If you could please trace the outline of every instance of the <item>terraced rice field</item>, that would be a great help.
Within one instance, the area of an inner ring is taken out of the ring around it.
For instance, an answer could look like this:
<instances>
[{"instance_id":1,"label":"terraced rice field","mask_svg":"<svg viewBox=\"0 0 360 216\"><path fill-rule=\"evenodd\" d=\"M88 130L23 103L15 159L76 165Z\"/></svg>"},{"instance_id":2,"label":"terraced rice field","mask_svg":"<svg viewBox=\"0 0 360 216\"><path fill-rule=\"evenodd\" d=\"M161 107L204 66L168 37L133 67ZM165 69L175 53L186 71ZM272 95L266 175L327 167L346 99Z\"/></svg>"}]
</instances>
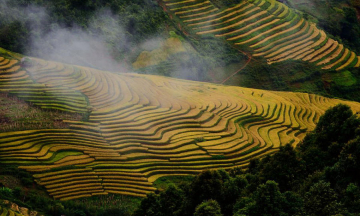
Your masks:
<instances>
[{"instance_id":1,"label":"terraced rice field","mask_svg":"<svg viewBox=\"0 0 360 216\"><path fill-rule=\"evenodd\" d=\"M274 0L245 0L241 3L230 8L220 9L215 6L211 1L205 0L161 0L162 4L165 5L167 11L177 17L180 21L182 25L195 35L200 36L214 36L219 38L223 38L241 49L244 46L250 49L254 57L262 57L266 58L269 64L284 61L290 59L307 61L312 62L323 69L327 69L340 70L353 67L359 67L360 63L356 54L337 42L327 36L325 32L317 28L316 25L305 20L296 12L285 5Z\"/></svg>"},{"instance_id":2,"label":"terraced rice field","mask_svg":"<svg viewBox=\"0 0 360 216\"><path fill-rule=\"evenodd\" d=\"M26 101L45 109L55 109L63 111L82 113L87 112L90 108L86 99L85 95L77 91L69 88L65 88L60 85L50 87L43 83L35 82L27 72L21 68L20 60L16 59L7 59L3 57L0 57L0 92L7 92L25 100ZM44 71L44 72L51 71L55 73L59 70L64 72L66 74L71 75L74 68L65 68L65 65L59 65L56 63L50 63L45 67L39 69L39 72ZM79 71L77 79L82 80L85 78L83 72ZM44 75L43 79L47 79Z\"/></svg>"},{"instance_id":3,"label":"terraced rice field","mask_svg":"<svg viewBox=\"0 0 360 216\"><path fill-rule=\"evenodd\" d=\"M65 200L111 193L144 197L155 190L152 184L157 178L167 175L196 174L206 169L245 167L251 158L261 157L277 151L280 146L290 143L297 145L308 131L313 130L318 119L327 109L340 103L348 104L355 112L360 111L360 104L336 99L330 99L311 94L275 92L188 81L157 76L132 74L118 74L34 59L31 67L21 68L17 59L6 59L1 59L4 68L0 73L0 92L11 92L41 107L83 112L87 109L92 110L88 122L74 121L66 121L71 125L71 129L53 129L35 130L0 133L0 163L18 164L20 168L33 173L37 182L45 187L51 196L57 199Z\"/></svg>"}]
</instances>

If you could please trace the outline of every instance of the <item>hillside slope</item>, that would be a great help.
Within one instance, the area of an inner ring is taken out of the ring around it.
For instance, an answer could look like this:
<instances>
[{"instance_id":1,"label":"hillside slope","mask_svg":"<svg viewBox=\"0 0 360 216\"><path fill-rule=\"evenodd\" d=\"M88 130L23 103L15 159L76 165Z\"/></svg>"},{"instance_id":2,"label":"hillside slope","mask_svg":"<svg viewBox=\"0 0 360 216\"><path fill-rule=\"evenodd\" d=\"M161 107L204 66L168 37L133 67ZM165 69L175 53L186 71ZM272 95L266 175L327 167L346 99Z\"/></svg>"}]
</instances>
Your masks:
<instances>
[{"instance_id":1,"label":"hillside slope","mask_svg":"<svg viewBox=\"0 0 360 216\"><path fill-rule=\"evenodd\" d=\"M117 74L83 67L67 65L36 59L30 59L20 64L20 60L15 56L5 55L0 60L0 92L8 92L45 109L58 109L67 112L88 113L88 121L64 121L71 126L66 129L45 129L0 133L0 163L17 164L21 168L33 173L39 185L43 185L53 198L65 200L110 193L114 193L137 196L144 196L155 189L151 184L160 176L171 175L195 174L205 169L220 168L229 168L246 166L251 158L258 157L277 151L279 147L288 143L295 145L303 138L307 131L314 129L316 123L325 110L339 103L347 104L356 112L360 112L360 104L358 103L326 98L311 94L299 93L276 92L188 81L157 76L133 74Z\"/></svg>"},{"instance_id":2,"label":"hillside slope","mask_svg":"<svg viewBox=\"0 0 360 216\"><path fill-rule=\"evenodd\" d=\"M310 62L319 68L326 69L341 70L360 66L359 56L348 48L337 41L328 37L324 31L317 28L315 24L306 20L297 12L283 4L273 0L245 0L234 6L227 8L220 8L211 1L203 0L164 0L159 2L170 15L176 17L177 21L194 37L215 37L225 39L239 49L248 53L254 57L263 57L271 64L288 60L301 60Z\"/></svg>"}]
</instances>

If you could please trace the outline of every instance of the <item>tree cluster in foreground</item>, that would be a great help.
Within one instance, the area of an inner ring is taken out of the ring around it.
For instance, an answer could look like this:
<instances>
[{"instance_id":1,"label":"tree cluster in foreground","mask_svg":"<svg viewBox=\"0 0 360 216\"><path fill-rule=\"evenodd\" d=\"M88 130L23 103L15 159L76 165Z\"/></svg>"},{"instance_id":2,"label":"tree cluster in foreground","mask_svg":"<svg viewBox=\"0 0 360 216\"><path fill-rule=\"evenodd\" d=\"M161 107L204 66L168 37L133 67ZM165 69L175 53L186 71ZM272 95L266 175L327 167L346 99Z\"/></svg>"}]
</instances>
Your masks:
<instances>
[{"instance_id":1,"label":"tree cluster in foreground","mask_svg":"<svg viewBox=\"0 0 360 216\"><path fill-rule=\"evenodd\" d=\"M281 216L306 215L320 216L335 215L360 215L360 127L360 120L347 105L337 105L327 111L320 119L315 130L307 135L303 142L294 149L291 145L284 146L276 153L261 160L257 159L251 161L248 170L211 170L205 171L195 178L191 183L178 186L171 185L166 190L156 194L151 194L141 202L140 208L133 215L138 216L180 216L184 215L209 216L277 215Z\"/></svg>"}]
</instances>

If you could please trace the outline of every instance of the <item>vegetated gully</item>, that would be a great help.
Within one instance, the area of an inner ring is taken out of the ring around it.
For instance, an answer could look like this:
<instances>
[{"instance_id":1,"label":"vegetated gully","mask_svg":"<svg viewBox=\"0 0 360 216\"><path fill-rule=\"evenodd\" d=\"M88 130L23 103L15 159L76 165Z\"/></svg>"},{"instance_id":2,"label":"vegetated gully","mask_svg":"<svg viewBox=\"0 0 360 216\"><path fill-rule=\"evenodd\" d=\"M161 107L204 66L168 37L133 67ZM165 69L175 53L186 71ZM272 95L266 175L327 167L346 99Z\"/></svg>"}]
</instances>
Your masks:
<instances>
[{"instance_id":1,"label":"vegetated gully","mask_svg":"<svg viewBox=\"0 0 360 216\"><path fill-rule=\"evenodd\" d=\"M233 47L234 48L248 57L248 59L244 65L238 70L236 71L226 78L224 80L220 81L215 80L213 76L212 75L213 82L217 83L224 84L231 78L240 72L250 63L252 59L252 55L241 50L236 46L234 45L232 45ZM173 19L173 18L172 14L168 11L166 7L161 0L157 0L158 3L162 8L169 16L172 21ZM186 36L190 36L190 34L183 29L180 23L177 26L180 31Z\"/></svg>"}]
</instances>

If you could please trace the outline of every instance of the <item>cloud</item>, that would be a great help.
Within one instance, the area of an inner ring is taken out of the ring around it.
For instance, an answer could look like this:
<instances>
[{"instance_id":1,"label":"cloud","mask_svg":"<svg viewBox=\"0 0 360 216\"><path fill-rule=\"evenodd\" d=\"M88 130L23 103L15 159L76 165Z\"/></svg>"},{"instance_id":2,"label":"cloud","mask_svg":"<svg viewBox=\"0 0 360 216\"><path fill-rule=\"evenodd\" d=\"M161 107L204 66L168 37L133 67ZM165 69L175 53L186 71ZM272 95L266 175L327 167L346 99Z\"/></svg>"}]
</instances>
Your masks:
<instances>
[{"instance_id":1,"label":"cloud","mask_svg":"<svg viewBox=\"0 0 360 216\"><path fill-rule=\"evenodd\" d=\"M147 40L144 42L139 46L141 50L151 51L156 49L160 47L164 41L165 39L162 37L157 37Z\"/></svg>"},{"instance_id":2,"label":"cloud","mask_svg":"<svg viewBox=\"0 0 360 216\"><path fill-rule=\"evenodd\" d=\"M0 0L0 12L11 16L7 16L10 21L16 20L21 22L31 29L27 51L23 54L48 60L56 61L69 64L80 65L105 70L120 72L128 72L133 70L132 64L143 50L152 51L158 49L166 40L166 35L153 35L136 44L133 41L132 35L128 33L130 27L123 27L121 23L127 23L130 16L121 17L112 13L110 9L100 9L94 13L87 21L86 25L80 27L73 23L70 27L64 23L58 23L54 22L53 14L45 8L30 4L17 5L11 0ZM206 53L202 54L192 48L187 48L187 52L181 53L170 54L168 59L152 69L148 69L154 74L171 76L172 77L202 81L212 81L207 75L207 71L211 68L218 67L222 67L221 62L214 58L209 58L208 53L224 56L227 52L226 47L229 46L218 41L215 45L213 41L202 41L201 50ZM185 42L187 47L191 47L190 43Z\"/></svg>"},{"instance_id":3,"label":"cloud","mask_svg":"<svg viewBox=\"0 0 360 216\"><path fill-rule=\"evenodd\" d=\"M104 70L126 72L129 67L127 62L114 60L115 52L130 50L130 46L127 39L127 36L119 22L120 18L112 14L110 10L106 9L102 9L96 12L89 20L86 28L80 28L74 24L70 27L66 26L62 23L57 23L51 22L51 14L46 8L37 6L33 4L21 5L16 5L10 0L0 0L0 13L3 13L8 18L2 22L8 22L18 21L31 30L29 41L25 55L37 57L47 60L58 61L63 63L81 65Z\"/></svg>"},{"instance_id":4,"label":"cloud","mask_svg":"<svg viewBox=\"0 0 360 216\"><path fill-rule=\"evenodd\" d=\"M123 65L114 60L107 46L106 41L102 38L90 35L79 28L63 29L65 28L57 28L44 35L42 39L31 39L31 46L32 52L37 54L38 57L45 59L71 64L77 64L106 70L119 71L124 67ZM48 43L44 43L45 40Z\"/></svg>"},{"instance_id":5,"label":"cloud","mask_svg":"<svg viewBox=\"0 0 360 216\"><path fill-rule=\"evenodd\" d=\"M35 53L40 58L62 62L64 63L82 65L94 68L113 71L118 71L125 72L126 68L128 68L125 63L120 63L113 58L112 50L124 50L124 47L128 46L127 40L122 28L117 21L119 17L113 16L109 10L104 10L97 13L89 20L89 26L86 31L78 27L64 28L59 25L55 27L41 37L35 37L31 38L31 53Z\"/></svg>"}]
</instances>

